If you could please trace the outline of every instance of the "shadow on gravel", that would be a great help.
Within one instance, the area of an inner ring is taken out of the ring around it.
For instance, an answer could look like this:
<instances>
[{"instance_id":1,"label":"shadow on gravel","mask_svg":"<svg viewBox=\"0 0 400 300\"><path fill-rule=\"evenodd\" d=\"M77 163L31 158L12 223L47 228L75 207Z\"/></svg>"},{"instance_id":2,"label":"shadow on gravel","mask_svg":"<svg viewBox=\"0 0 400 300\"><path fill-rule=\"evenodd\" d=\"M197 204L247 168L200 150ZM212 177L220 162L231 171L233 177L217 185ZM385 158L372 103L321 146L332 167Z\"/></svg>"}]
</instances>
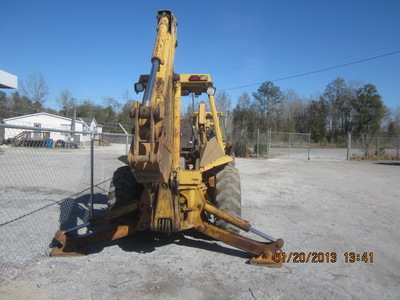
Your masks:
<instances>
[{"instance_id":1,"label":"shadow on gravel","mask_svg":"<svg viewBox=\"0 0 400 300\"><path fill-rule=\"evenodd\" d=\"M86 222L89 218L90 200L90 194L85 194L78 197L74 198L73 197L64 199L60 203L60 229L64 230L78 225L78 221ZM107 204L107 195L97 193L93 195L93 201L96 205L100 204L105 205ZM93 209L93 215L95 216L105 211Z\"/></svg>"},{"instance_id":2,"label":"shadow on gravel","mask_svg":"<svg viewBox=\"0 0 400 300\"><path fill-rule=\"evenodd\" d=\"M90 198L90 194L84 194L78 197L79 193L70 197L68 197L58 202L60 207L59 218L59 222L60 224L58 229L65 230L77 226L77 225L85 222L89 220ZM93 203L97 204L106 205L108 197L103 194L97 193L93 195ZM49 246L51 248L55 246L59 245L59 243L54 237ZM100 209L93 209L93 215L95 216L104 212L104 210Z\"/></svg>"},{"instance_id":3,"label":"shadow on gravel","mask_svg":"<svg viewBox=\"0 0 400 300\"><path fill-rule=\"evenodd\" d=\"M376 164L380 165L393 166L400 166L400 162L376 162L378 163L373 163Z\"/></svg>"},{"instance_id":4,"label":"shadow on gravel","mask_svg":"<svg viewBox=\"0 0 400 300\"><path fill-rule=\"evenodd\" d=\"M101 252L106 247L116 245L126 252L149 253L155 251L159 248L172 244L193 248L196 248L213 252L222 253L227 255L245 258L251 258L252 255L243 251L222 246L217 244L215 240L198 232L189 230L189 231L166 234L158 232L153 232L149 231L141 232L135 234L115 241L94 245L86 249L85 254L88 255Z\"/></svg>"}]
</instances>

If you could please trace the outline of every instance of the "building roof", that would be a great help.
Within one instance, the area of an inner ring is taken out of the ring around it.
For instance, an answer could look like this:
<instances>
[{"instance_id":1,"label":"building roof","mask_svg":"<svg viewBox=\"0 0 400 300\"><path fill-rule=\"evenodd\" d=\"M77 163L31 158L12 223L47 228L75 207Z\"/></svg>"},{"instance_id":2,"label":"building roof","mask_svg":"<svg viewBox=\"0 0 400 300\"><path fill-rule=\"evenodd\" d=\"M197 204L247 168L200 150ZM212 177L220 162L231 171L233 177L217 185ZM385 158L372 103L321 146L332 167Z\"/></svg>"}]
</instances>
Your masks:
<instances>
[{"instance_id":1,"label":"building roof","mask_svg":"<svg viewBox=\"0 0 400 300\"><path fill-rule=\"evenodd\" d=\"M23 119L28 117L41 116L45 115L50 117L57 118L69 121L73 120L72 119L67 117L56 115L44 112L40 112L38 113L30 114L13 117L3 119L3 121L10 121L14 120Z\"/></svg>"},{"instance_id":2,"label":"building roof","mask_svg":"<svg viewBox=\"0 0 400 300\"><path fill-rule=\"evenodd\" d=\"M93 121L91 120L94 120L94 118L78 118L80 119L86 123L89 124Z\"/></svg>"},{"instance_id":3,"label":"building roof","mask_svg":"<svg viewBox=\"0 0 400 300\"><path fill-rule=\"evenodd\" d=\"M103 125L98 124L95 118L77 118L79 119L85 123L86 123L89 127L92 122L93 120L95 124L95 126L99 127L103 127Z\"/></svg>"}]
</instances>

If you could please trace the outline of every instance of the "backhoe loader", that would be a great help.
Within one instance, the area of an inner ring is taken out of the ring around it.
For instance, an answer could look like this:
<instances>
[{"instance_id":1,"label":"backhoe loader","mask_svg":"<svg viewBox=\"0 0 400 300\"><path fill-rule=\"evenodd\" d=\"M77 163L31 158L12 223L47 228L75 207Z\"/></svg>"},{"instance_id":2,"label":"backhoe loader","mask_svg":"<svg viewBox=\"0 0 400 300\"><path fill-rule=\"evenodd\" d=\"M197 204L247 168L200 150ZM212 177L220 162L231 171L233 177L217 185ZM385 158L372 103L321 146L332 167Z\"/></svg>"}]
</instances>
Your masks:
<instances>
[{"instance_id":1,"label":"backhoe loader","mask_svg":"<svg viewBox=\"0 0 400 300\"><path fill-rule=\"evenodd\" d=\"M283 239L276 239L253 228L249 222L241 219L241 194L239 173L235 167L231 144L227 143L221 118L222 114L217 112L214 96L216 90L209 74L174 74L174 60L177 43L177 20L170 10L160 10L157 15L157 36L151 60L151 69L150 74L140 76L139 80L134 86L137 93L144 92L142 103L134 102L130 110L130 116L133 120L132 141L128 155L120 159L127 164L116 170L111 181L107 212L91 219L86 223L64 231L60 230L56 233L56 238L60 244L52 250L52 256L71 255L94 243L112 240L143 231L155 231L167 234L180 231L195 230L215 239L248 252L256 256L250 260L251 264L271 266L279 266L274 259L274 254L279 252L283 244ZM206 112L206 103L200 103L198 112L194 113L193 118L187 120L181 118L181 96L191 95L207 95L210 111ZM238 234L240 229L260 236L267 241L261 242ZM88 227L88 233L81 235L77 230L83 227ZM107 228L102 231L94 230L99 224Z\"/></svg>"}]
</instances>

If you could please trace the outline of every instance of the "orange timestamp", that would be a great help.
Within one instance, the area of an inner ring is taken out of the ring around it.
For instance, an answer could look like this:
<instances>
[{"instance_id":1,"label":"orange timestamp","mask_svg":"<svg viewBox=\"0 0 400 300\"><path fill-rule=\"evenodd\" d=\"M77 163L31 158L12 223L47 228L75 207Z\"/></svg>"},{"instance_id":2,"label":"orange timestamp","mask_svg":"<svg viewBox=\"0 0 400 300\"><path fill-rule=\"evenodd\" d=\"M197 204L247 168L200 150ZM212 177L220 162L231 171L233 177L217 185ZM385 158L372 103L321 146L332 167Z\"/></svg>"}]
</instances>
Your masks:
<instances>
[{"instance_id":1,"label":"orange timestamp","mask_svg":"<svg viewBox=\"0 0 400 300\"><path fill-rule=\"evenodd\" d=\"M339 260L338 256L336 252L277 252L273 254L272 259L277 263L335 263ZM343 254L344 262L347 263L363 262L366 263L373 263L374 259L373 252L364 252L360 253L352 252L346 252Z\"/></svg>"}]
</instances>

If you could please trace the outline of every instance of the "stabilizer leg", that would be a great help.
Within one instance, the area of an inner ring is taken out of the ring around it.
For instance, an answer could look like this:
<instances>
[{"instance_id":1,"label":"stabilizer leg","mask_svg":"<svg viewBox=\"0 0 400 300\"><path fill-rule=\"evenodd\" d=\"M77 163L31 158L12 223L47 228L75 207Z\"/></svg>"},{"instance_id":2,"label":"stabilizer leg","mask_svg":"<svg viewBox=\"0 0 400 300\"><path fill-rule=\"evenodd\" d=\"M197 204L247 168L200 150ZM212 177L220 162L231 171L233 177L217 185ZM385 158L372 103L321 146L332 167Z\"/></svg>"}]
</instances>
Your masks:
<instances>
[{"instance_id":1,"label":"stabilizer leg","mask_svg":"<svg viewBox=\"0 0 400 300\"><path fill-rule=\"evenodd\" d=\"M253 228L249 222L231 215L206 202L204 206L204 210L247 232L251 232L260 236L271 242L264 243L230 232L212 225L206 222L199 226L197 226L197 230L207 235L230 245L241 249L257 256L256 258L252 258L249 262L250 264L255 265L273 267L281 267L281 263L276 263L274 259L274 254L279 251L280 251L284 243L283 239L276 239Z\"/></svg>"},{"instance_id":2,"label":"stabilizer leg","mask_svg":"<svg viewBox=\"0 0 400 300\"><path fill-rule=\"evenodd\" d=\"M97 225L103 224L109 221L138 210L138 203L133 203L126 206L93 218L87 223L65 230L58 230L55 235L55 239L61 244L61 247L54 247L49 256L77 256L84 255L84 249L89 246L95 244L115 240L138 232L137 227L137 222L126 225L110 225L105 229L97 231L93 231L85 234L80 234L72 233L81 228L92 226L94 226L93 229L97 229L94 227Z\"/></svg>"},{"instance_id":3,"label":"stabilizer leg","mask_svg":"<svg viewBox=\"0 0 400 300\"><path fill-rule=\"evenodd\" d=\"M276 263L273 258L273 254L279 251L282 247L284 243L282 239L278 239L273 242L263 243L240 235L226 231L215 226L207 223L203 223L202 225L196 227L197 230L215 239L253 254L259 256L256 258L252 258L249 262L254 265L264 266L271 267L279 267L282 265Z\"/></svg>"},{"instance_id":4,"label":"stabilizer leg","mask_svg":"<svg viewBox=\"0 0 400 300\"><path fill-rule=\"evenodd\" d=\"M51 256L77 256L84 255L84 249L88 246L104 242L115 240L138 232L136 225L123 225L113 226L102 231L97 232L93 232L81 235L74 235L66 233L60 230L56 232L55 239L63 246L59 247L54 247L50 255Z\"/></svg>"}]
</instances>

